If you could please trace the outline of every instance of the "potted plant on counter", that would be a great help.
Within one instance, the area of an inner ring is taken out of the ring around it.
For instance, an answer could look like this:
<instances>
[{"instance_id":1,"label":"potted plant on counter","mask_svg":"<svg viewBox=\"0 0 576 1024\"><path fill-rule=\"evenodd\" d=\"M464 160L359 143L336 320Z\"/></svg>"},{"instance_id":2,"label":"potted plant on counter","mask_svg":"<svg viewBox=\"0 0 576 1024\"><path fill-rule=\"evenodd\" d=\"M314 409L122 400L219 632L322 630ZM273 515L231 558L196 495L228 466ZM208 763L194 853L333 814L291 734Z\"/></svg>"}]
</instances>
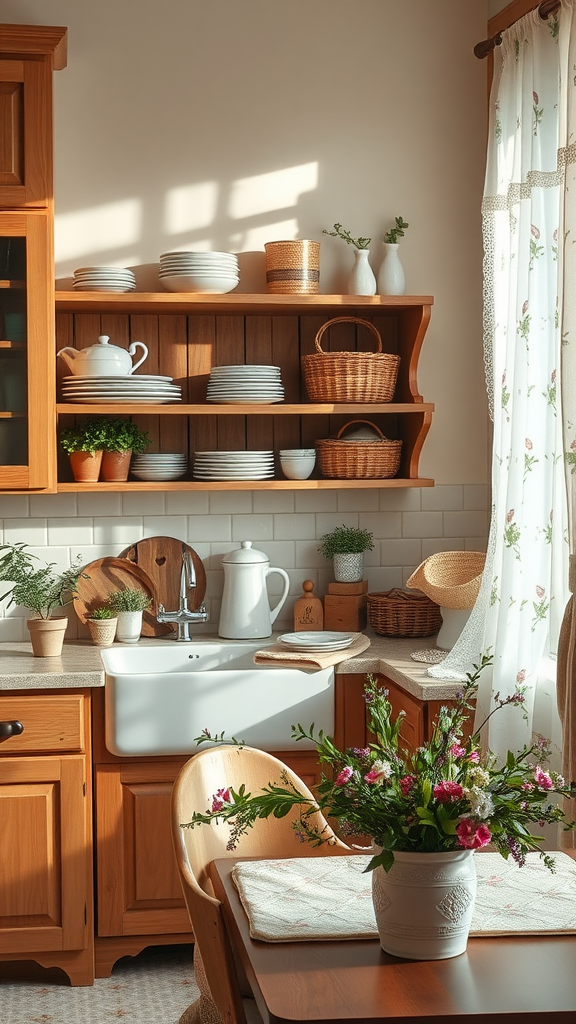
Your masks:
<instances>
[{"instance_id":1,"label":"potted plant on counter","mask_svg":"<svg viewBox=\"0 0 576 1024\"><path fill-rule=\"evenodd\" d=\"M53 611L72 602L81 571L79 566L69 568L59 573L55 571L55 562L37 567L38 559L27 551L24 543L0 545L0 581L9 581L9 589L2 594L0 600L10 595L9 607L13 604L27 608L36 614L27 620L34 655L41 657L60 656L68 620L66 616L53 616Z\"/></svg>"},{"instance_id":2,"label":"potted plant on counter","mask_svg":"<svg viewBox=\"0 0 576 1024\"><path fill-rule=\"evenodd\" d=\"M110 482L122 482L127 481L132 453L142 453L150 443L148 433L140 428L130 419L105 419L103 427L103 454L100 474L103 481Z\"/></svg>"},{"instance_id":3,"label":"potted plant on counter","mask_svg":"<svg viewBox=\"0 0 576 1024\"><path fill-rule=\"evenodd\" d=\"M143 613L152 603L150 596L139 588L126 587L112 593L108 599L108 607L117 614L117 624L116 639L121 642L136 643L139 639L141 634Z\"/></svg>"},{"instance_id":4,"label":"potted plant on counter","mask_svg":"<svg viewBox=\"0 0 576 1024\"><path fill-rule=\"evenodd\" d=\"M353 527L349 527L343 524L324 536L318 549L325 558L333 560L335 581L344 583L358 582L363 579L364 559L364 551L374 549L373 534L369 530Z\"/></svg>"},{"instance_id":5,"label":"potted plant on counter","mask_svg":"<svg viewBox=\"0 0 576 1024\"><path fill-rule=\"evenodd\" d=\"M86 624L90 633L93 642L96 646L103 647L108 647L113 643L116 635L117 623L117 617L109 606L102 606L94 609L86 620Z\"/></svg>"},{"instance_id":6,"label":"potted plant on counter","mask_svg":"<svg viewBox=\"0 0 576 1024\"><path fill-rule=\"evenodd\" d=\"M62 449L68 454L72 471L75 481L88 483L98 481L103 456L106 419L100 418L80 422L65 428L61 431L60 442Z\"/></svg>"}]
</instances>

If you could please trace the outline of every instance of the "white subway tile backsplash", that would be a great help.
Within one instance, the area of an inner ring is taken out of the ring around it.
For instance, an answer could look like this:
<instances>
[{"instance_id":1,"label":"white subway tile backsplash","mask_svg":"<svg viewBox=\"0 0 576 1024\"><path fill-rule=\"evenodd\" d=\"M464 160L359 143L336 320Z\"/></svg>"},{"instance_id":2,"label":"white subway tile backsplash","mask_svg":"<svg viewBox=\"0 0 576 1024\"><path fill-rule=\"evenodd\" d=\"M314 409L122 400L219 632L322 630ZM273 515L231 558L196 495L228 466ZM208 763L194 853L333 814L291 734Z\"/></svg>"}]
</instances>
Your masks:
<instances>
[{"instance_id":1,"label":"white subway tile backsplash","mask_svg":"<svg viewBox=\"0 0 576 1024\"><path fill-rule=\"evenodd\" d=\"M401 537L401 531L402 517L400 512L380 512L373 514L359 513L359 528L366 529L372 533L375 540L384 538Z\"/></svg>"},{"instance_id":2,"label":"white subway tile backsplash","mask_svg":"<svg viewBox=\"0 0 576 1024\"><path fill-rule=\"evenodd\" d=\"M43 518L33 519L29 518L25 519L4 518L4 542L8 544L23 543L30 546L45 547L48 541L47 519Z\"/></svg>"},{"instance_id":3,"label":"white subway tile backsplash","mask_svg":"<svg viewBox=\"0 0 576 1024\"><path fill-rule=\"evenodd\" d=\"M367 578L369 586L369 592L378 592L387 591L394 588L401 588L404 584L402 569L401 567L369 567L365 576Z\"/></svg>"},{"instance_id":4,"label":"white subway tile backsplash","mask_svg":"<svg viewBox=\"0 0 576 1024\"><path fill-rule=\"evenodd\" d=\"M403 512L412 511L419 511L421 507L421 490L417 488L404 489L400 488L387 490L382 489L379 493L379 503L381 511L399 511Z\"/></svg>"},{"instance_id":5,"label":"white subway tile backsplash","mask_svg":"<svg viewBox=\"0 0 576 1024\"><path fill-rule=\"evenodd\" d=\"M256 491L252 493L253 511L256 514L262 513L285 514L289 514L294 512L295 504L295 492L289 491Z\"/></svg>"},{"instance_id":6,"label":"white subway tile backsplash","mask_svg":"<svg viewBox=\"0 0 576 1024\"><path fill-rule=\"evenodd\" d=\"M270 564L287 570L295 566L296 562L295 546L295 542L290 540L276 540L272 541L265 541L262 545L258 545L259 550L262 550L269 558Z\"/></svg>"},{"instance_id":7,"label":"white subway tile backsplash","mask_svg":"<svg viewBox=\"0 0 576 1024\"><path fill-rule=\"evenodd\" d=\"M29 504L30 515L33 517L72 517L83 513L78 513L77 504L77 498L80 496L75 493L61 493L59 494L46 494L30 495ZM93 510L88 514L93 515Z\"/></svg>"},{"instance_id":8,"label":"white subway tile backsplash","mask_svg":"<svg viewBox=\"0 0 576 1024\"><path fill-rule=\"evenodd\" d=\"M24 619L11 617L9 618L0 618L0 643L18 643L29 640L29 634Z\"/></svg>"},{"instance_id":9,"label":"white subway tile backsplash","mask_svg":"<svg viewBox=\"0 0 576 1024\"><path fill-rule=\"evenodd\" d=\"M160 491L150 492L139 492L122 492L122 513L128 515L153 516L163 516L165 513L165 493Z\"/></svg>"},{"instance_id":10,"label":"white subway tile backsplash","mask_svg":"<svg viewBox=\"0 0 576 1024\"><path fill-rule=\"evenodd\" d=\"M326 566L327 561L318 551L318 539L314 541L296 541L295 546L295 567L299 568L301 567L308 570L312 568L322 568Z\"/></svg>"},{"instance_id":11,"label":"white subway tile backsplash","mask_svg":"<svg viewBox=\"0 0 576 1024\"><path fill-rule=\"evenodd\" d=\"M337 490L327 490L325 491L295 491L295 510L297 513L304 512L325 513L331 512L337 510Z\"/></svg>"},{"instance_id":12,"label":"white subway tile backsplash","mask_svg":"<svg viewBox=\"0 0 576 1024\"><path fill-rule=\"evenodd\" d=\"M442 519L443 513L440 511L423 512L407 512L402 514L402 536L406 538L415 538L434 537L442 534L443 530L443 521Z\"/></svg>"},{"instance_id":13,"label":"white subway tile backsplash","mask_svg":"<svg viewBox=\"0 0 576 1024\"><path fill-rule=\"evenodd\" d=\"M488 545L488 539L487 535L482 537L471 537L464 538L464 549L468 551L477 551L486 552Z\"/></svg>"},{"instance_id":14,"label":"white subway tile backsplash","mask_svg":"<svg viewBox=\"0 0 576 1024\"><path fill-rule=\"evenodd\" d=\"M141 517L133 516L125 516L121 517L100 517L94 520L93 541L94 545L110 545L119 550L140 540L143 536L143 523Z\"/></svg>"},{"instance_id":15,"label":"white subway tile backsplash","mask_svg":"<svg viewBox=\"0 0 576 1024\"><path fill-rule=\"evenodd\" d=\"M104 492L102 493L92 492L80 493L76 494L77 504L77 514L81 516L99 516L110 517L114 516L119 517L122 515L122 492Z\"/></svg>"},{"instance_id":16,"label":"white subway tile backsplash","mask_svg":"<svg viewBox=\"0 0 576 1024\"><path fill-rule=\"evenodd\" d=\"M316 517L311 513L307 514L275 514L273 518L274 538L277 540L292 539L297 540L316 539Z\"/></svg>"},{"instance_id":17,"label":"white subway tile backsplash","mask_svg":"<svg viewBox=\"0 0 576 1024\"><path fill-rule=\"evenodd\" d=\"M317 535L320 538L342 525L349 527L358 527L359 515L353 512L343 513L338 512L333 514L327 513L318 514L316 517Z\"/></svg>"},{"instance_id":18,"label":"white subway tile backsplash","mask_svg":"<svg viewBox=\"0 0 576 1024\"><path fill-rule=\"evenodd\" d=\"M103 558L118 557L122 549L128 545L116 544L99 544L86 547L72 545L70 549L70 561L73 562L79 559L80 563L85 566L92 562Z\"/></svg>"},{"instance_id":19,"label":"white subway tile backsplash","mask_svg":"<svg viewBox=\"0 0 576 1024\"><path fill-rule=\"evenodd\" d=\"M147 538L159 536L167 536L175 538L180 541L187 542L187 518L185 515L177 516L158 516L152 515L143 517L143 537Z\"/></svg>"},{"instance_id":20,"label":"white subway tile backsplash","mask_svg":"<svg viewBox=\"0 0 576 1024\"><path fill-rule=\"evenodd\" d=\"M409 564L419 565L422 560L421 555L421 539L398 539L396 540L384 540L380 541L380 563L383 567L394 566L402 566Z\"/></svg>"},{"instance_id":21,"label":"white subway tile backsplash","mask_svg":"<svg viewBox=\"0 0 576 1024\"><path fill-rule=\"evenodd\" d=\"M212 542L216 542L220 541L229 542L232 540L231 526L231 517L228 515L198 515L196 516L188 517L188 534L190 538L189 542L194 548L196 541L200 542L203 541L210 542L212 551ZM225 550L230 550L231 545Z\"/></svg>"},{"instance_id":22,"label":"white subway tile backsplash","mask_svg":"<svg viewBox=\"0 0 576 1024\"><path fill-rule=\"evenodd\" d=\"M218 491L209 493L209 513L214 514L230 513L228 514L239 513L250 514L252 511L252 493L245 491Z\"/></svg>"},{"instance_id":23,"label":"white subway tile backsplash","mask_svg":"<svg viewBox=\"0 0 576 1024\"><path fill-rule=\"evenodd\" d=\"M464 550L465 547L463 538L455 538L448 537L444 538L427 538L422 540L422 561L434 554L445 551L453 551Z\"/></svg>"},{"instance_id":24,"label":"white subway tile backsplash","mask_svg":"<svg viewBox=\"0 0 576 1024\"><path fill-rule=\"evenodd\" d=\"M48 545L77 544L87 545L92 543L94 539L93 534L93 523L92 519L75 517L77 518L52 518L48 520Z\"/></svg>"},{"instance_id":25,"label":"white subway tile backsplash","mask_svg":"<svg viewBox=\"0 0 576 1024\"><path fill-rule=\"evenodd\" d=\"M463 508L466 510L486 510L489 506L489 490L488 485L480 484L475 485L463 485Z\"/></svg>"},{"instance_id":26,"label":"white subway tile backsplash","mask_svg":"<svg viewBox=\"0 0 576 1024\"><path fill-rule=\"evenodd\" d=\"M460 485L449 486L443 485L432 488L427 488L422 490L421 499L421 506L423 511L446 510L461 510L463 507L463 487Z\"/></svg>"},{"instance_id":27,"label":"white subway tile backsplash","mask_svg":"<svg viewBox=\"0 0 576 1024\"><path fill-rule=\"evenodd\" d=\"M244 540L253 540L253 547L257 547L259 542L273 539L273 522L274 518L271 514L249 515L244 515L241 514L232 516L232 539L240 542Z\"/></svg>"},{"instance_id":28,"label":"white subway tile backsplash","mask_svg":"<svg viewBox=\"0 0 576 1024\"><path fill-rule=\"evenodd\" d=\"M209 492L201 491L197 492L177 491L165 493L165 509L166 515L206 515L210 512L209 497Z\"/></svg>"},{"instance_id":29,"label":"white subway tile backsplash","mask_svg":"<svg viewBox=\"0 0 576 1024\"><path fill-rule=\"evenodd\" d=\"M482 511L466 511L458 512L444 511L444 529L438 532L446 536L478 537L487 534L487 520L486 513Z\"/></svg>"},{"instance_id":30,"label":"white subway tile backsplash","mask_svg":"<svg viewBox=\"0 0 576 1024\"><path fill-rule=\"evenodd\" d=\"M337 497L337 505L338 511L343 511L371 512L379 510L379 490L373 490L365 489L358 490L353 489L349 490L336 491Z\"/></svg>"},{"instance_id":31,"label":"white subway tile backsplash","mask_svg":"<svg viewBox=\"0 0 576 1024\"><path fill-rule=\"evenodd\" d=\"M13 518L27 518L29 515L29 498L25 495L0 495L0 517L4 518L8 517Z\"/></svg>"}]
</instances>

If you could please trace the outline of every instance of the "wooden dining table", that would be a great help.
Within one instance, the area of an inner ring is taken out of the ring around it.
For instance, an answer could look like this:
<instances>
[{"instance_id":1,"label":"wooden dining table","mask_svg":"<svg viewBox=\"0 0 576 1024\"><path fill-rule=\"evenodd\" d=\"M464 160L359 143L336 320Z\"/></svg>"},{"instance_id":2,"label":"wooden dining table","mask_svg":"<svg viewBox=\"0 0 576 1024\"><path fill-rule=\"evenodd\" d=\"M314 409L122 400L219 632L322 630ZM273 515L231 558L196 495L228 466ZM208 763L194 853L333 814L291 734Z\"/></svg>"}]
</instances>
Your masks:
<instances>
[{"instance_id":1,"label":"wooden dining table","mask_svg":"<svg viewBox=\"0 0 576 1024\"><path fill-rule=\"evenodd\" d=\"M216 895L221 901L230 942L243 967L265 1024L294 1024L300 1022L323 1024L408 1024L412 1021L440 1024L576 1024L576 935L561 935L481 937L469 939L466 952L451 959L431 961L406 961L383 952L377 939L266 942L250 938L249 923L231 875L234 865L244 858L228 858L214 861L209 868Z\"/></svg>"}]
</instances>

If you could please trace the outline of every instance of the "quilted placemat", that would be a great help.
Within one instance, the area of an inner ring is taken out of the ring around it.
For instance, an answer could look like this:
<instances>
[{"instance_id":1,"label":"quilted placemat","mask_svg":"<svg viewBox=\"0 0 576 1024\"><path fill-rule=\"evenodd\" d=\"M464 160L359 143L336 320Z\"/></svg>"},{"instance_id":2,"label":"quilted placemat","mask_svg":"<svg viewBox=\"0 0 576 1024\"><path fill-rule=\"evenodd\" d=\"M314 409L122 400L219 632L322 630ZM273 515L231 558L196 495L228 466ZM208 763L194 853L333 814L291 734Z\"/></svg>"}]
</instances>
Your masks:
<instances>
[{"instance_id":1,"label":"quilted placemat","mask_svg":"<svg viewBox=\"0 0 576 1024\"><path fill-rule=\"evenodd\" d=\"M270 942L377 938L377 931L372 902L371 875L363 872L371 858L363 855L353 855L239 862L233 869L232 876L250 923L250 937ZM566 854L555 851L556 871L551 873L536 854L529 854L525 865L520 869L513 860L505 861L498 853L482 853L475 856L478 886L474 913L470 935L476 937L512 934L543 934L576 933L576 863Z\"/></svg>"}]
</instances>

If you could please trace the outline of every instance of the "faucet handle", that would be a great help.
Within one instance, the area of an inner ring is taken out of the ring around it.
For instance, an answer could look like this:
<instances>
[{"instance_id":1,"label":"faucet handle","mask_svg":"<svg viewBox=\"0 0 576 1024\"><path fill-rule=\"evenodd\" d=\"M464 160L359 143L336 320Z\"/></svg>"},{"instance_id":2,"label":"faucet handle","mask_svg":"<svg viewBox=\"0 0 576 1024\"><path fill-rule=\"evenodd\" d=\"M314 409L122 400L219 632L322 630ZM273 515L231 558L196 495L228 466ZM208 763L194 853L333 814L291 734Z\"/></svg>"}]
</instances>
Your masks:
<instances>
[{"instance_id":1,"label":"faucet handle","mask_svg":"<svg viewBox=\"0 0 576 1024\"><path fill-rule=\"evenodd\" d=\"M158 613L162 614L165 612L165 608L163 604L159 602L158 607Z\"/></svg>"}]
</instances>

